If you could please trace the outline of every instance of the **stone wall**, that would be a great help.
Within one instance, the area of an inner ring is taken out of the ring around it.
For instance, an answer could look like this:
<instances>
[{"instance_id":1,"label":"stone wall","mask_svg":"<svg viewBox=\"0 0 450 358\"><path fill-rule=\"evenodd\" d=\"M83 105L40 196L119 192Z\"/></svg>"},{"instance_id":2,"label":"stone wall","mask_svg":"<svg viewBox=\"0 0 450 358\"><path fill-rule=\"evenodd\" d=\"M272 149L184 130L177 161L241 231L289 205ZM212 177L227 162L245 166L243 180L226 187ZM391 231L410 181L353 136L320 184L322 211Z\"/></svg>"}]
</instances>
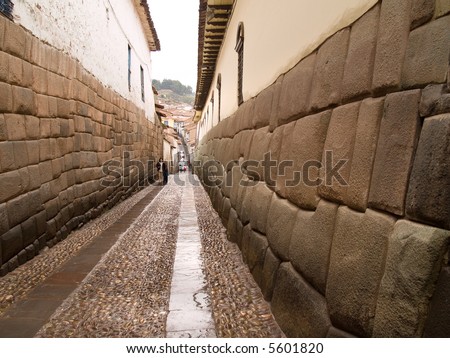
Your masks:
<instances>
[{"instance_id":1,"label":"stone wall","mask_svg":"<svg viewBox=\"0 0 450 358\"><path fill-rule=\"evenodd\" d=\"M244 259L268 301L279 324L289 337L450 337L450 307L447 300L450 287L449 251L450 231L450 99L449 66L450 42L450 7L448 1L383 0L350 26L336 33L311 54L256 97L242 104L234 115L221 122L209 132L199 145L196 155L199 162L216 164L223 176L212 182L206 170L197 169L228 232L229 239L239 245ZM247 160L261 161L267 152L276 161L292 160L294 165L278 172L274 167L257 167ZM346 185L334 180L332 166L346 160L339 172ZM304 175L299 184L292 186L287 181L299 173ZM322 163L321 168L317 165L301 170L311 160Z\"/></svg>"},{"instance_id":2,"label":"stone wall","mask_svg":"<svg viewBox=\"0 0 450 358\"><path fill-rule=\"evenodd\" d=\"M104 86L79 63L63 53L44 43L16 24L0 16L0 257L0 274L4 275L35 256L46 246L50 247L67 237L70 232L139 189L153 173L133 166L133 160L147 161L162 156L162 129L147 119L143 110L121 97L111 89ZM125 185L109 186L102 185L102 179L113 179L101 165L110 160L122 161L125 152L129 152L129 160L125 164L128 168L110 168L115 176L121 176Z\"/></svg>"}]
</instances>

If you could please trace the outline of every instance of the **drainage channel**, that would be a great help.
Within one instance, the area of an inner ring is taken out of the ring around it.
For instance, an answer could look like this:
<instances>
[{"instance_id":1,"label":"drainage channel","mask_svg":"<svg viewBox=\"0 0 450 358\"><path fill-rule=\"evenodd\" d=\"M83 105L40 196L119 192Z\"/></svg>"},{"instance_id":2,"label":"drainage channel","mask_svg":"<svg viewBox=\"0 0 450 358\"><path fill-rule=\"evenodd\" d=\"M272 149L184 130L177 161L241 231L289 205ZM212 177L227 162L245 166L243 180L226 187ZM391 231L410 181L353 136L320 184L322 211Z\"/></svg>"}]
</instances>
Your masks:
<instances>
[{"instance_id":1,"label":"drainage channel","mask_svg":"<svg viewBox=\"0 0 450 358\"><path fill-rule=\"evenodd\" d=\"M201 247L201 241L195 205L194 192L191 184L186 180L186 186L183 191L179 220L178 237L171 288L169 311L166 328L168 338L211 338L216 337L215 327L206 287L206 280L202 270Z\"/></svg>"}]
</instances>

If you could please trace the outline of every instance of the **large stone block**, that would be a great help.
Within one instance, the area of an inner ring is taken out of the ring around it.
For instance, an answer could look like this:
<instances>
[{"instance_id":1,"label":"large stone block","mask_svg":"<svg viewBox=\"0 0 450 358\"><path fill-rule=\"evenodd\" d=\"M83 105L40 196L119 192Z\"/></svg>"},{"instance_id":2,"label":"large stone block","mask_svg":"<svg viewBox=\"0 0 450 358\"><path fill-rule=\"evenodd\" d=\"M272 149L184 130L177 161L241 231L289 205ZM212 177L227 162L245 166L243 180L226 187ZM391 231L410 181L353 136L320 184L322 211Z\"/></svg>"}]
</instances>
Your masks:
<instances>
[{"instance_id":1,"label":"large stone block","mask_svg":"<svg viewBox=\"0 0 450 358\"><path fill-rule=\"evenodd\" d=\"M12 86L6 83L0 82L0 111L4 113L7 113L12 111L13 105Z\"/></svg>"},{"instance_id":2,"label":"large stone block","mask_svg":"<svg viewBox=\"0 0 450 358\"><path fill-rule=\"evenodd\" d=\"M326 338L358 338L353 335L347 332L341 330L331 326L327 334Z\"/></svg>"},{"instance_id":3,"label":"large stone block","mask_svg":"<svg viewBox=\"0 0 450 358\"><path fill-rule=\"evenodd\" d=\"M236 243L241 240L243 239L238 237L240 236L239 235L237 221L239 220L236 211L232 208L231 207L230 211L227 229L227 237L229 241Z\"/></svg>"},{"instance_id":4,"label":"large stone block","mask_svg":"<svg viewBox=\"0 0 450 358\"><path fill-rule=\"evenodd\" d=\"M26 139L27 135L26 133L25 116L16 114L5 114L4 116L6 127L8 138L8 140L14 141L18 141Z\"/></svg>"},{"instance_id":5,"label":"large stone block","mask_svg":"<svg viewBox=\"0 0 450 358\"><path fill-rule=\"evenodd\" d=\"M278 166L280 154L282 143L284 140L284 125L279 127L275 128L271 136L271 140L269 146L269 151L270 157L267 158L274 163L270 163L270 168L265 168L265 173L264 177L265 181L269 188L275 190L276 186L278 171Z\"/></svg>"},{"instance_id":6,"label":"large stone block","mask_svg":"<svg viewBox=\"0 0 450 358\"><path fill-rule=\"evenodd\" d=\"M274 89L274 85L271 85L260 93L257 97L255 101L255 107L253 120L253 124L252 124L254 128L261 128L269 125L272 110L272 106Z\"/></svg>"},{"instance_id":7,"label":"large stone block","mask_svg":"<svg viewBox=\"0 0 450 358\"><path fill-rule=\"evenodd\" d=\"M35 102L35 97L34 92L30 89L16 86L12 86L13 100L13 112L15 113L24 114L35 115L36 111Z\"/></svg>"},{"instance_id":8,"label":"large stone block","mask_svg":"<svg viewBox=\"0 0 450 358\"><path fill-rule=\"evenodd\" d=\"M326 111L318 114L302 118L296 122L292 139L292 144L289 155L289 160L293 160L293 166L286 168L287 176L291 179L287 183L286 191L287 199L302 208L313 210L317 207L319 200L317 189L319 185L319 171L321 167L321 161L323 153L325 141L327 137L327 131L331 115L331 111Z\"/></svg>"},{"instance_id":9,"label":"large stone block","mask_svg":"<svg viewBox=\"0 0 450 358\"><path fill-rule=\"evenodd\" d=\"M8 135L6 123L5 119L3 114L0 114L0 141L5 141L8 139Z\"/></svg>"},{"instance_id":10,"label":"large stone block","mask_svg":"<svg viewBox=\"0 0 450 358\"><path fill-rule=\"evenodd\" d=\"M310 107L309 103L310 99L311 88L314 70L316 62L316 53L313 54L304 59L288 72L285 75L281 85L281 91L278 104L278 126L299 118L305 115L309 112Z\"/></svg>"},{"instance_id":11,"label":"large stone block","mask_svg":"<svg viewBox=\"0 0 450 358\"><path fill-rule=\"evenodd\" d=\"M249 154L249 163L244 163L244 168L247 169L247 175L251 178L255 180L259 180L264 181L264 168L263 163L264 157L269 151L271 136L268 130L268 127L264 127L259 129L254 132L252 143Z\"/></svg>"},{"instance_id":12,"label":"large stone block","mask_svg":"<svg viewBox=\"0 0 450 358\"><path fill-rule=\"evenodd\" d=\"M253 192L256 186L256 182L244 179L243 182L239 190L238 199L237 209L238 215L243 224L247 224L250 220L251 216L251 212L253 205L252 201L253 199Z\"/></svg>"},{"instance_id":13,"label":"large stone block","mask_svg":"<svg viewBox=\"0 0 450 358\"><path fill-rule=\"evenodd\" d=\"M287 337L316 338L322 338L326 336L331 324L328 313L327 304L324 297L312 288L294 269L289 263L282 263L278 271L271 306L274 315L281 328Z\"/></svg>"},{"instance_id":14,"label":"large stone block","mask_svg":"<svg viewBox=\"0 0 450 358\"><path fill-rule=\"evenodd\" d=\"M6 233L0 237L1 244L2 250L2 260L5 264L7 262L20 252L24 248L23 244L22 237L21 225L17 225Z\"/></svg>"},{"instance_id":15,"label":"large stone block","mask_svg":"<svg viewBox=\"0 0 450 358\"><path fill-rule=\"evenodd\" d=\"M39 118L32 116L26 116L25 119L25 123L26 133L27 139L39 139L40 135L40 122Z\"/></svg>"},{"instance_id":16,"label":"large stone block","mask_svg":"<svg viewBox=\"0 0 450 358\"><path fill-rule=\"evenodd\" d=\"M241 249L240 247L243 260L244 263L247 263L248 261L249 248L250 238L253 232L250 224L249 224L245 226L244 225L242 232Z\"/></svg>"},{"instance_id":17,"label":"large stone block","mask_svg":"<svg viewBox=\"0 0 450 358\"><path fill-rule=\"evenodd\" d=\"M14 161L14 156L13 143L11 142L0 142L0 153L2 154L0 157L0 172L4 172L13 170L17 168L17 167Z\"/></svg>"},{"instance_id":18,"label":"large stone block","mask_svg":"<svg viewBox=\"0 0 450 358\"><path fill-rule=\"evenodd\" d=\"M226 185L230 185L231 183L230 197L230 201L233 208L237 207L238 196L240 187L242 185L241 181L243 178L243 174L241 170L241 167L237 165L238 166L234 166L231 172L232 174L230 183L226 183Z\"/></svg>"},{"instance_id":19,"label":"large stone block","mask_svg":"<svg viewBox=\"0 0 450 358\"><path fill-rule=\"evenodd\" d=\"M243 133L242 131L242 136L240 148L240 155L244 160L248 160L249 158L250 151L252 144L253 136L255 132L256 131L244 131Z\"/></svg>"},{"instance_id":20,"label":"large stone block","mask_svg":"<svg viewBox=\"0 0 450 358\"><path fill-rule=\"evenodd\" d=\"M271 203L272 198L274 194L263 182L259 182L253 189L251 193L252 196L251 201L251 206L249 214L250 216L250 222L253 229L258 231L263 234L266 234L266 227L268 218L268 214Z\"/></svg>"},{"instance_id":21,"label":"large stone block","mask_svg":"<svg viewBox=\"0 0 450 358\"><path fill-rule=\"evenodd\" d=\"M15 141L14 143L13 141L14 155L14 160L16 164L17 168L21 168L25 167L29 164L28 157L27 145L26 141Z\"/></svg>"},{"instance_id":22,"label":"large stone block","mask_svg":"<svg viewBox=\"0 0 450 358\"><path fill-rule=\"evenodd\" d=\"M322 167L320 171L320 184L318 191L320 196L329 200L343 203L345 199L350 179L350 173L351 169L357 123L360 105L361 101L334 108L329 125L322 158Z\"/></svg>"},{"instance_id":23,"label":"large stone block","mask_svg":"<svg viewBox=\"0 0 450 358\"><path fill-rule=\"evenodd\" d=\"M449 143L450 133L450 114L427 118L424 122L416 154L409 184L409 188L406 203L407 216L415 220L433 224L446 229L450 229L450 187L449 183L450 161L450 147Z\"/></svg>"},{"instance_id":24,"label":"large stone block","mask_svg":"<svg viewBox=\"0 0 450 358\"><path fill-rule=\"evenodd\" d=\"M436 0L435 11L435 17L440 17L450 13L450 0Z\"/></svg>"},{"instance_id":25,"label":"large stone block","mask_svg":"<svg viewBox=\"0 0 450 358\"><path fill-rule=\"evenodd\" d=\"M393 229L395 220L388 216L368 209L365 214L353 211L346 207L339 207L330 258L330 263L326 291L326 296L331 317L334 326L361 337L368 337L372 335L378 290L382 278L389 237Z\"/></svg>"},{"instance_id":26,"label":"large stone block","mask_svg":"<svg viewBox=\"0 0 450 358\"><path fill-rule=\"evenodd\" d=\"M296 270L317 290L321 293L325 294L330 254L338 208L338 205L322 200L321 200L316 211L311 212L300 210L298 214L293 228L289 252L289 259Z\"/></svg>"},{"instance_id":27,"label":"large stone block","mask_svg":"<svg viewBox=\"0 0 450 358\"><path fill-rule=\"evenodd\" d=\"M397 1L399 0L383 0L381 7L380 20L377 43L372 88L376 93L384 93L387 91L395 90L400 88L402 69L407 46L410 27L410 20L411 0Z\"/></svg>"},{"instance_id":28,"label":"large stone block","mask_svg":"<svg viewBox=\"0 0 450 358\"><path fill-rule=\"evenodd\" d=\"M373 99L369 98L362 102L359 113L356 131L355 143L353 153L349 184L344 202L351 208L364 212L367 208L367 204L374 160L377 146L380 124L383 114L384 98L378 99Z\"/></svg>"},{"instance_id":29,"label":"large stone block","mask_svg":"<svg viewBox=\"0 0 450 358\"><path fill-rule=\"evenodd\" d=\"M240 114L238 118L239 118L239 126L236 131L240 131L253 128L253 120L255 108L255 101L254 99L250 99L241 105L242 109Z\"/></svg>"},{"instance_id":30,"label":"large stone block","mask_svg":"<svg viewBox=\"0 0 450 358\"><path fill-rule=\"evenodd\" d=\"M284 261L289 260L289 248L293 229L299 209L295 206L287 201L275 195L272 199L269 211L267 225L267 236L270 246L276 255Z\"/></svg>"},{"instance_id":31,"label":"large stone block","mask_svg":"<svg viewBox=\"0 0 450 358\"><path fill-rule=\"evenodd\" d=\"M444 267L441 272L431 301L429 312L425 326L424 337L447 338L450 336L450 308L448 303L450 295L450 267Z\"/></svg>"},{"instance_id":32,"label":"large stone block","mask_svg":"<svg viewBox=\"0 0 450 358\"><path fill-rule=\"evenodd\" d=\"M450 232L402 220L396 223L394 230L389 240L385 272L380 286L374 324L373 336L378 337L421 337L423 332L430 302L446 251L450 242Z\"/></svg>"},{"instance_id":33,"label":"large stone block","mask_svg":"<svg viewBox=\"0 0 450 358\"><path fill-rule=\"evenodd\" d=\"M252 230L247 247L247 264L257 284L261 287L262 279L263 266L264 264L266 251L268 248L268 242L266 237Z\"/></svg>"},{"instance_id":34,"label":"large stone block","mask_svg":"<svg viewBox=\"0 0 450 358\"><path fill-rule=\"evenodd\" d=\"M1 181L0 190L0 203L3 203L17 196L21 193L23 189L22 182L20 176L19 171L15 170L16 171L5 172L7 173L0 174L0 183Z\"/></svg>"},{"instance_id":35,"label":"large stone block","mask_svg":"<svg viewBox=\"0 0 450 358\"><path fill-rule=\"evenodd\" d=\"M11 200L7 202L7 206L9 225L11 228L21 223L27 219L30 215L31 210L30 209L31 204L29 198L28 194L24 194Z\"/></svg>"},{"instance_id":36,"label":"large stone block","mask_svg":"<svg viewBox=\"0 0 450 358\"><path fill-rule=\"evenodd\" d=\"M449 62L450 48L450 17L448 16L434 21L411 32L406 53L402 76L402 83L403 87L408 88L421 86L433 83L446 83Z\"/></svg>"},{"instance_id":37,"label":"large stone block","mask_svg":"<svg viewBox=\"0 0 450 358\"><path fill-rule=\"evenodd\" d=\"M0 236L7 232L9 229L8 217L6 203L1 203L0 206ZM0 242L0 246L1 248L1 244ZM1 259L1 255L0 253L0 257Z\"/></svg>"},{"instance_id":38,"label":"large stone block","mask_svg":"<svg viewBox=\"0 0 450 358\"><path fill-rule=\"evenodd\" d=\"M371 186L369 196L369 207L384 210L402 216L404 213L404 203L415 149L419 134L420 126L420 120L418 112L418 105L420 98L420 89L387 95L385 102L384 116L381 122L380 130L373 170Z\"/></svg>"},{"instance_id":39,"label":"large stone block","mask_svg":"<svg viewBox=\"0 0 450 358\"><path fill-rule=\"evenodd\" d=\"M311 106L313 110L325 108L339 103L341 99L341 90L349 39L350 30L345 28L334 35L323 44L318 51L317 58L312 85L311 100Z\"/></svg>"},{"instance_id":40,"label":"large stone block","mask_svg":"<svg viewBox=\"0 0 450 358\"><path fill-rule=\"evenodd\" d=\"M278 119L279 113L278 115L279 101L281 95L282 85L282 84L284 77L284 75L280 75L277 80L272 86L274 87L273 92L272 105L272 109L269 124L269 128L270 132L273 132L278 125Z\"/></svg>"},{"instance_id":41,"label":"large stone block","mask_svg":"<svg viewBox=\"0 0 450 358\"><path fill-rule=\"evenodd\" d=\"M282 197L287 198L287 181L291 180L288 175L287 170L289 166L292 162L290 156L292 146L296 145L293 141L293 137L295 125L295 121L288 124L280 127L278 127L283 129L283 134L280 140L281 144L279 150L278 161L276 169L277 170L275 191Z\"/></svg>"},{"instance_id":42,"label":"large stone block","mask_svg":"<svg viewBox=\"0 0 450 358\"><path fill-rule=\"evenodd\" d=\"M439 114L450 113L450 92L447 85L442 84L440 85L430 85L426 87L422 90L422 94L419 108L420 116L425 117L433 116Z\"/></svg>"},{"instance_id":43,"label":"large stone block","mask_svg":"<svg viewBox=\"0 0 450 358\"><path fill-rule=\"evenodd\" d=\"M23 58L25 49L26 39L25 29L11 21L7 21L6 24L5 29L4 42L3 47L5 51L11 54L20 58Z\"/></svg>"},{"instance_id":44,"label":"large stone block","mask_svg":"<svg viewBox=\"0 0 450 358\"><path fill-rule=\"evenodd\" d=\"M349 101L355 98L360 98L370 93L371 91L377 36L380 10L380 6L378 4L352 25L348 53L346 61L342 89L342 95L343 101Z\"/></svg>"},{"instance_id":45,"label":"large stone block","mask_svg":"<svg viewBox=\"0 0 450 358\"><path fill-rule=\"evenodd\" d=\"M274 286L278 271L281 261L275 256L270 248L267 248L263 267L261 284L260 287L266 301L271 301L272 299Z\"/></svg>"},{"instance_id":46,"label":"large stone block","mask_svg":"<svg viewBox=\"0 0 450 358\"><path fill-rule=\"evenodd\" d=\"M436 0L412 0L411 17L411 30L427 22L432 19L435 11L435 4Z\"/></svg>"},{"instance_id":47,"label":"large stone block","mask_svg":"<svg viewBox=\"0 0 450 358\"><path fill-rule=\"evenodd\" d=\"M8 61L9 59L9 64L8 69L9 67L8 81L6 81L12 85L24 86L23 83L23 67L22 63L23 63L22 59L19 58L14 56L9 56Z\"/></svg>"}]
</instances>

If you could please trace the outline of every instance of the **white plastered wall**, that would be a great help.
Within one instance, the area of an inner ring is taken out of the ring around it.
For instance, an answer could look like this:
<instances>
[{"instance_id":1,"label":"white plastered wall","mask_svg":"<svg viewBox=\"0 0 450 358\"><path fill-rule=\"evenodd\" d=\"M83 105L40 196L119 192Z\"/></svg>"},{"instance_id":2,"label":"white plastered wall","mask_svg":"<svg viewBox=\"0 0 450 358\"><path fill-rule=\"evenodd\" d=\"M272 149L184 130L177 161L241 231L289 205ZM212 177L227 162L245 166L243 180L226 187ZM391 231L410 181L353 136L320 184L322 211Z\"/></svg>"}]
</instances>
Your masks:
<instances>
[{"instance_id":1,"label":"white plastered wall","mask_svg":"<svg viewBox=\"0 0 450 358\"><path fill-rule=\"evenodd\" d=\"M238 56L235 50L237 30L240 22L244 22L244 50L243 95L245 101L255 96L264 89L273 83L281 74L286 72L312 52L329 37L338 31L354 22L376 4L378 0L237 0L235 4L222 47L217 62L215 77L210 90L209 96L202 114L204 119L206 110L210 105L212 91L216 92L213 97L218 98L217 87L217 75L221 73L221 119L226 118L235 112L238 107L237 98ZM217 109L214 113L214 126L218 123ZM204 125L200 139L207 131Z\"/></svg>"},{"instance_id":2,"label":"white plastered wall","mask_svg":"<svg viewBox=\"0 0 450 358\"><path fill-rule=\"evenodd\" d=\"M139 17L132 0L14 0L14 20L30 31L37 37L76 59L105 85L111 88L140 107L144 109L149 119L154 121L154 101L151 84L151 60L149 47ZM128 87L128 44L132 47L131 76L131 92ZM141 98L141 83L140 66L144 69L145 103Z\"/></svg>"}]
</instances>

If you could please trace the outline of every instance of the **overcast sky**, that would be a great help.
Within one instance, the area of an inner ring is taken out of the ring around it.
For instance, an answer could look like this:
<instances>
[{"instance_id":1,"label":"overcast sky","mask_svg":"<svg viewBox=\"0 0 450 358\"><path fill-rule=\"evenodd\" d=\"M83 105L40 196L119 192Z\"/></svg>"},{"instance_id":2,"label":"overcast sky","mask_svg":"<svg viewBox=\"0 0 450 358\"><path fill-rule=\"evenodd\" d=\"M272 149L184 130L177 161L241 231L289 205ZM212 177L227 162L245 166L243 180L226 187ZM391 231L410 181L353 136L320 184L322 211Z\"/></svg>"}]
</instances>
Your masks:
<instances>
[{"instance_id":1,"label":"overcast sky","mask_svg":"<svg viewBox=\"0 0 450 358\"><path fill-rule=\"evenodd\" d=\"M155 26L161 46L161 51L157 52L152 52L152 70L153 78L158 80L169 79L178 80L185 85L190 85L195 90L197 75L198 28L198 16L199 0L147 0L150 8L151 16Z\"/></svg>"}]
</instances>

